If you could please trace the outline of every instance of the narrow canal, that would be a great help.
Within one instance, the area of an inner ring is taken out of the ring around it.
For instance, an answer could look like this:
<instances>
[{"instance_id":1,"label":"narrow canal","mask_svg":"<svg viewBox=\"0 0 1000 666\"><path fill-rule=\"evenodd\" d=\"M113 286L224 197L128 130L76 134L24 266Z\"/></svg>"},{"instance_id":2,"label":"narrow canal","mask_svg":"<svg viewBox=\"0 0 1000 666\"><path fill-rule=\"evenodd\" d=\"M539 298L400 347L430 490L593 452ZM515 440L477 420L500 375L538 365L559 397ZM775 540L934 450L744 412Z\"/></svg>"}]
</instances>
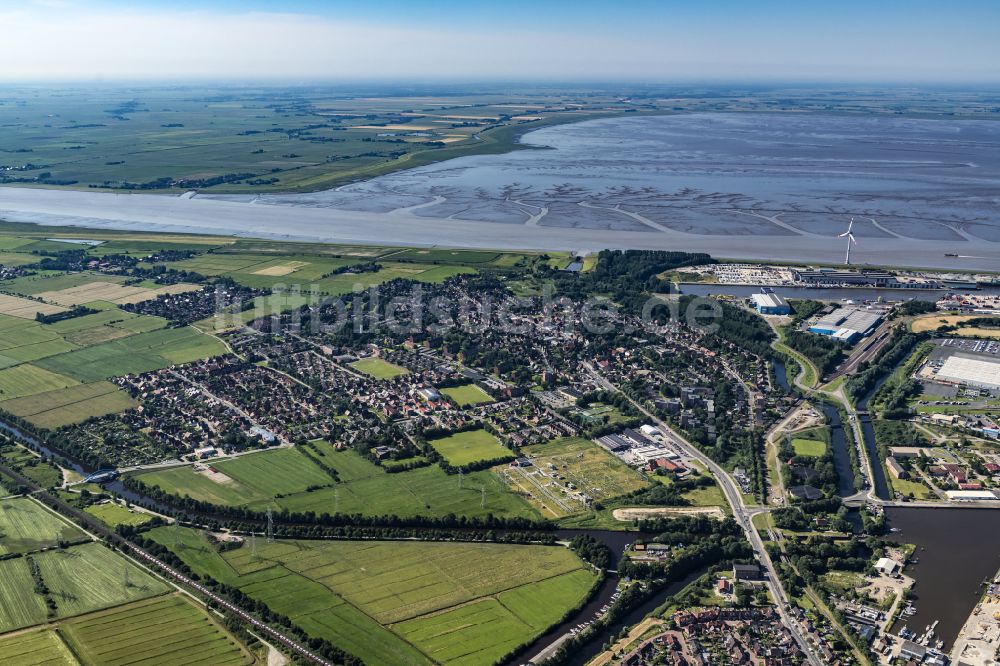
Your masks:
<instances>
[{"instance_id":1,"label":"narrow canal","mask_svg":"<svg viewBox=\"0 0 1000 666\"><path fill-rule=\"evenodd\" d=\"M846 442L846 438L839 410L833 404L823 403L822 408L830 431L832 455L835 469L838 479L838 494L842 497L847 497L854 494L857 488L855 474Z\"/></svg>"}]
</instances>

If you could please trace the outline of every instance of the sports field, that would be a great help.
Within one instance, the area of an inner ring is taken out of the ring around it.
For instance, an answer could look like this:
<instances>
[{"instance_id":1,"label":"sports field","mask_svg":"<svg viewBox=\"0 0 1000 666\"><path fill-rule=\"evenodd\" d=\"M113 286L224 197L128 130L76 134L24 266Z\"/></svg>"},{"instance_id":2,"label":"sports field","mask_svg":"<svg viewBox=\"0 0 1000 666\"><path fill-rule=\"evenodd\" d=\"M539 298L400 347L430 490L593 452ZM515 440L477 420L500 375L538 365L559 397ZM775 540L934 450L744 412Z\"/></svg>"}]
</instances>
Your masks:
<instances>
[{"instance_id":1,"label":"sports field","mask_svg":"<svg viewBox=\"0 0 1000 666\"><path fill-rule=\"evenodd\" d=\"M548 442L523 448L522 453L532 459L533 466L525 468L506 468L499 471L507 476L511 485L529 496L529 501L547 517L554 518L585 510L585 504L573 495L562 492L570 482L581 492L596 500L605 500L624 495L648 486L649 482L638 472L591 441L576 437L565 437Z\"/></svg>"},{"instance_id":2,"label":"sports field","mask_svg":"<svg viewBox=\"0 0 1000 666\"><path fill-rule=\"evenodd\" d=\"M357 361L351 364L356 370L378 379L389 379L404 375L409 374L409 370L401 366L389 362L377 357L369 357Z\"/></svg>"},{"instance_id":3,"label":"sports field","mask_svg":"<svg viewBox=\"0 0 1000 666\"><path fill-rule=\"evenodd\" d=\"M339 482L334 483L329 475L295 448L261 452L214 464L222 476L199 472L188 466L145 473L138 477L146 484L158 486L167 492L209 502L232 506L246 506L260 510L269 505L295 512L307 511L371 515L428 516L460 515L478 517L489 514L538 518L536 511L519 496L504 489L496 475L489 471L470 472L461 481L456 475L448 475L437 465L390 474L352 451L336 451L328 443L319 441L307 445L317 458L337 471ZM305 489L311 485L324 486L310 492ZM485 502L481 488L486 488Z\"/></svg>"},{"instance_id":4,"label":"sports field","mask_svg":"<svg viewBox=\"0 0 1000 666\"><path fill-rule=\"evenodd\" d=\"M282 613L311 634L321 636L374 664L447 662L468 664L491 663L511 649L538 635L583 597L598 578L570 550L561 547L401 541L281 541L256 545L256 557L248 545L219 554L199 533L184 529L183 547L178 548L178 555L196 571L215 576ZM173 544L172 530L158 527L149 534L168 548Z\"/></svg>"},{"instance_id":5,"label":"sports field","mask_svg":"<svg viewBox=\"0 0 1000 666\"><path fill-rule=\"evenodd\" d=\"M61 542L73 543L89 539L82 531L27 497L0 500L0 555L29 552L51 547Z\"/></svg>"},{"instance_id":6,"label":"sports field","mask_svg":"<svg viewBox=\"0 0 1000 666\"><path fill-rule=\"evenodd\" d=\"M61 623L58 630L68 644L84 663L111 666L123 666L137 663L182 665L200 663L216 666L234 666L254 663L254 657L211 616L181 595L171 595L147 600L80 617Z\"/></svg>"},{"instance_id":7,"label":"sports field","mask_svg":"<svg viewBox=\"0 0 1000 666\"><path fill-rule=\"evenodd\" d=\"M825 455L828 449L828 441L830 436L828 427L820 426L801 431L793 434L791 443L796 455L818 457Z\"/></svg>"},{"instance_id":8,"label":"sports field","mask_svg":"<svg viewBox=\"0 0 1000 666\"><path fill-rule=\"evenodd\" d=\"M478 386L474 384L469 384L460 386L444 388L440 390L441 393L451 398L459 407L463 407L494 402L494 400L491 396Z\"/></svg>"},{"instance_id":9,"label":"sports field","mask_svg":"<svg viewBox=\"0 0 1000 666\"><path fill-rule=\"evenodd\" d=\"M792 445L796 455L818 457L824 455L827 449L826 443L820 440L800 437L795 437L792 441Z\"/></svg>"},{"instance_id":10,"label":"sports field","mask_svg":"<svg viewBox=\"0 0 1000 666\"><path fill-rule=\"evenodd\" d=\"M476 462L513 456L513 452L504 446L491 434L483 429L475 429L456 433L446 437L429 440L429 444L451 465L457 467Z\"/></svg>"}]
</instances>

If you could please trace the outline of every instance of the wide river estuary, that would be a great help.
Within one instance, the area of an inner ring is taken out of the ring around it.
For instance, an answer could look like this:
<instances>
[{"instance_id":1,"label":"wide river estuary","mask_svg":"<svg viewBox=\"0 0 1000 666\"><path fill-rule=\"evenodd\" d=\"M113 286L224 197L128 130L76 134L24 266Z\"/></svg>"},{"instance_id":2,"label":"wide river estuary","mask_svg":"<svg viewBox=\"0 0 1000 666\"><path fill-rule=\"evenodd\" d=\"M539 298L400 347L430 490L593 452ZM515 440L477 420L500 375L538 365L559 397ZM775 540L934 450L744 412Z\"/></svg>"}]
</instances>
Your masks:
<instances>
[{"instance_id":1,"label":"wide river estuary","mask_svg":"<svg viewBox=\"0 0 1000 666\"><path fill-rule=\"evenodd\" d=\"M846 239L836 238L854 217L857 241L851 257L858 263L1000 270L1000 122L990 121L806 114L703 114L608 118L546 128L525 134L522 142L537 149L455 159L312 194L272 194L255 196L122 194L0 187L0 217L12 220L111 228L186 231L307 240L491 248L590 251L605 248L646 248L706 251L718 257L836 263L843 258Z\"/></svg>"}]
</instances>

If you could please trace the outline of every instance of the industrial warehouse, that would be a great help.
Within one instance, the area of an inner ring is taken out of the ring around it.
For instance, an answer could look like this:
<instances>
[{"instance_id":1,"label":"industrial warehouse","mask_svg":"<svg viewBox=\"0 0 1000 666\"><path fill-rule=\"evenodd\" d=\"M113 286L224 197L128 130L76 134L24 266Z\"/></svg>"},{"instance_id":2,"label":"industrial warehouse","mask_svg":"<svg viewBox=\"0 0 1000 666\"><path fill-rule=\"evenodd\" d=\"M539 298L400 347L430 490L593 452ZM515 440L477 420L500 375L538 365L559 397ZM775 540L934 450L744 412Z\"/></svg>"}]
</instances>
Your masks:
<instances>
[{"instance_id":1,"label":"industrial warehouse","mask_svg":"<svg viewBox=\"0 0 1000 666\"><path fill-rule=\"evenodd\" d=\"M868 335L881 323L886 314L886 310L880 309L872 309L850 306L836 309L823 315L809 326L808 330L813 333L828 336L846 344L851 344Z\"/></svg>"}]
</instances>

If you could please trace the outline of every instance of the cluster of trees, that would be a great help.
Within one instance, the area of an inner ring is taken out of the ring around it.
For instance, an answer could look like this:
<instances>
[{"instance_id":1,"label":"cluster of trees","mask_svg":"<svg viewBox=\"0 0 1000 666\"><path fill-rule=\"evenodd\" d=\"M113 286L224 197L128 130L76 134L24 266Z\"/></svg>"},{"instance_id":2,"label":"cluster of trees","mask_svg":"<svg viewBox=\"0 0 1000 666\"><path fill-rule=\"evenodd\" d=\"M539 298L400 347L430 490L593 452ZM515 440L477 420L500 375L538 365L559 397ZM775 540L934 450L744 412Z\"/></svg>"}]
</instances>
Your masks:
<instances>
[{"instance_id":1,"label":"cluster of trees","mask_svg":"<svg viewBox=\"0 0 1000 666\"><path fill-rule=\"evenodd\" d=\"M97 310L80 305L77 305L66 311L45 315L40 312L36 313L36 321L43 324L52 324L61 321L96 313Z\"/></svg>"},{"instance_id":2,"label":"cluster of trees","mask_svg":"<svg viewBox=\"0 0 1000 666\"><path fill-rule=\"evenodd\" d=\"M853 400L858 401L876 386L879 380L894 369L896 365L905 359L924 337L901 329L896 331L885 349L874 360L862 364L857 371L845 384L845 390Z\"/></svg>"},{"instance_id":3,"label":"cluster of trees","mask_svg":"<svg viewBox=\"0 0 1000 666\"><path fill-rule=\"evenodd\" d=\"M574 537L570 543L570 548L575 552L583 559L599 569L606 569L612 565L614 557L610 548L602 542L589 534L581 534Z\"/></svg>"},{"instance_id":4,"label":"cluster of trees","mask_svg":"<svg viewBox=\"0 0 1000 666\"><path fill-rule=\"evenodd\" d=\"M843 346L838 342L827 336L807 332L790 325L785 333L785 344L809 359L818 369L822 376L833 371L844 358Z\"/></svg>"},{"instance_id":5,"label":"cluster of trees","mask_svg":"<svg viewBox=\"0 0 1000 666\"><path fill-rule=\"evenodd\" d=\"M705 338L705 346L716 351L722 351L723 347L722 343L727 342L736 347L747 350L762 358L770 358L774 353L771 345L776 337L772 329L763 318L748 310L723 301L719 301L722 311L722 316L709 322L716 326L716 330ZM696 297L685 296L680 299L681 305L680 312L684 313Z\"/></svg>"}]
</instances>

